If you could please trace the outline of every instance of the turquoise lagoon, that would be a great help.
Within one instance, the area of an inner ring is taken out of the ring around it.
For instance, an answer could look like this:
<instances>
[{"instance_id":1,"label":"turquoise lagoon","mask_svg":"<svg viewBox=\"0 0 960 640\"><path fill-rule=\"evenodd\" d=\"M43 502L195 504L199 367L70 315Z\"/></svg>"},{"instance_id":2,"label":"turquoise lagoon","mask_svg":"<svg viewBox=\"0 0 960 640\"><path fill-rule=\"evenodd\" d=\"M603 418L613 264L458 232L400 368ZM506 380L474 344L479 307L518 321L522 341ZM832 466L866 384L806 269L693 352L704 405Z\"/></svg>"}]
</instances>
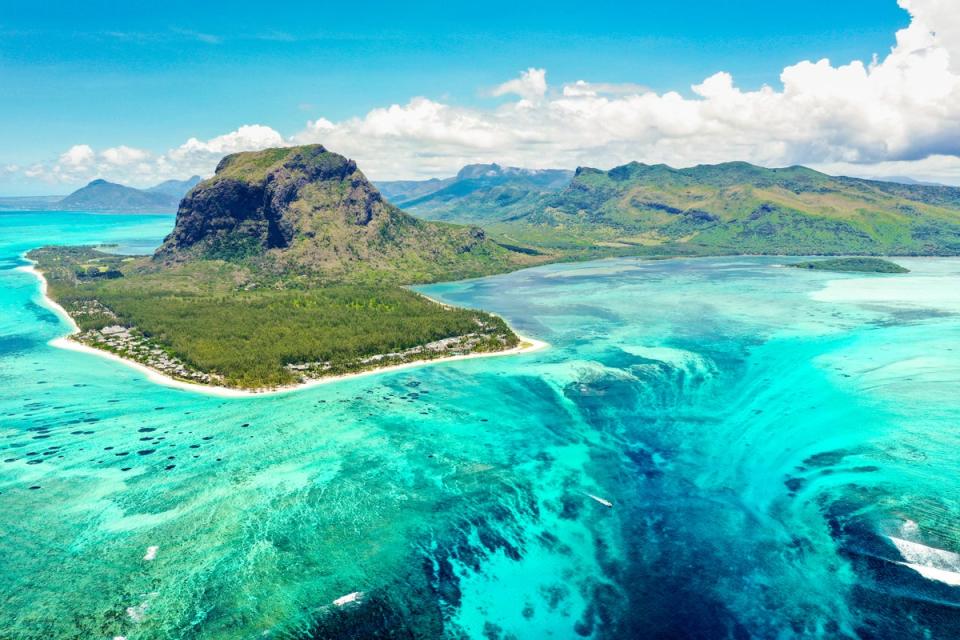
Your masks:
<instances>
[{"instance_id":1,"label":"turquoise lagoon","mask_svg":"<svg viewBox=\"0 0 960 640\"><path fill-rule=\"evenodd\" d=\"M774 257L658 261L620 260L542 267L497 277L422 288L432 296L501 313L520 331L551 343L547 350L524 355L436 364L283 394L232 400L159 386L123 364L47 345L68 328L40 299L37 279L21 270L23 251L47 243L113 243L123 252L148 252L173 225L171 216L111 216L53 213L2 213L0 228L0 638L418 638L952 638L960 630L960 260L904 258L905 276L843 275L778 268Z\"/></svg>"}]
</instances>

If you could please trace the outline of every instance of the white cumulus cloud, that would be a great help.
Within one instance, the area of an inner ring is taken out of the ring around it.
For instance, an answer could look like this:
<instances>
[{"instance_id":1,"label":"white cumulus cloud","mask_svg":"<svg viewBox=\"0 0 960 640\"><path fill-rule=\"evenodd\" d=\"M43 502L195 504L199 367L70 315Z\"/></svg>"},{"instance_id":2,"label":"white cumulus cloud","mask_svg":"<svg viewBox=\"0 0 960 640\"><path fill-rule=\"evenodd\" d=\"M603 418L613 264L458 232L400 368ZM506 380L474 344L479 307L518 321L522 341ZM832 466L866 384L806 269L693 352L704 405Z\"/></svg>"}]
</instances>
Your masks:
<instances>
[{"instance_id":1,"label":"white cumulus cloud","mask_svg":"<svg viewBox=\"0 0 960 640\"><path fill-rule=\"evenodd\" d=\"M493 161L534 167L587 165L607 167L633 160L668 163L679 166L742 159L770 166L802 163L858 175L887 175L887 170L909 174L936 169L936 179L960 183L960 15L946 0L899 0L912 15L911 25L898 33L893 50L866 63L859 60L837 65L826 59L798 62L780 72L781 88L741 89L732 75L721 70L692 87L690 97L674 92L655 93L640 85L611 85L580 80L553 91L547 83L545 70L532 68L493 89L493 95L515 95L520 99L488 109L459 107L420 97L339 122L320 119L292 137L296 142L321 142L356 159L369 175L384 178L449 174L466 162ZM933 157L937 162L918 162Z\"/></svg>"},{"instance_id":2,"label":"white cumulus cloud","mask_svg":"<svg viewBox=\"0 0 960 640\"><path fill-rule=\"evenodd\" d=\"M262 125L244 125L234 131L206 140L191 138L179 146L168 151L157 159L156 164L158 171L166 176L185 177L192 175L210 176L222 156L238 152L258 150L272 147L283 146L288 143L280 133L270 127Z\"/></svg>"},{"instance_id":3,"label":"white cumulus cloud","mask_svg":"<svg viewBox=\"0 0 960 640\"><path fill-rule=\"evenodd\" d=\"M485 106L467 107L418 96L403 104L386 105L338 122L319 116L288 137L265 125L249 125L207 140L192 139L156 156L124 145L98 152L86 145L73 146L51 165L28 166L22 173L63 182L98 175L142 183L197 173L208 176L224 154L273 146L317 142L351 157L375 180L448 175L469 162L495 162L531 167L613 166L634 160L684 166L741 159L769 166L805 164L839 173L869 176L905 176L960 184L960 15L955 0L898 0L911 16L910 25L897 33L894 48L868 61L805 60L781 70L780 85L744 90L730 73L720 70L683 92L654 92L639 84L612 84L582 80L551 88L545 69L532 67L489 91L487 95L509 99Z\"/></svg>"},{"instance_id":4,"label":"white cumulus cloud","mask_svg":"<svg viewBox=\"0 0 960 640\"><path fill-rule=\"evenodd\" d=\"M272 128L261 125L244 125L235 131L204 141L192 138L173 151L170 152L172 156L186 156L197 153L210 153L222 155L248 150L282 145L284 141L282 136Z\"/></svg>"},{"instance_id":5,"label":"white cumulus cloud","mask_svg":"<svg viewBox=\"0 0 960 640\"><path fill-rule=\"evenodd\" d=\"M102 160L112 165L121 166L129 165L133 163L140 162L148 159L151 155L146 151L130 147L125 145L109 148L101 152L100 156Z\"/></svg>"},{"instance_id":6,"label":"white cumulus cloud","mask_svg":"<svg viewBox=\"0 0 960 640\"><path fill-rule=\"evenodd\" d=\"M519 78L513 79L503 83L496 87L491 92L493 96L501 96L514 94L528 101L533 101L543 97L547 90L546 73L545 69L530 68L520 74Z\"/></svg>"},{"instance_id":7,"label":"white cumulus cloud","mask_svg":"<svg viewBox=\"0 0 960 640\"><path fill-rule=\"evenodd\" d=\"M236 152L256 150L288 144L281 134L269 127L261 125L245 125L232 132L206 140L191 138L179 146L161 154L153 154L145 150L122 145L97 151L87 144L75 145L59 156L57 162L47 165L40 163L22 170L26 177L50 183L77 184L96 178L103 178L127 184L146 186L168 179L180 179L198 174L204 176L212 174L216 165L223 156Z\"/></svg>"},{"instance_id":8,"label":"white cumulus cloud","mask_svg":"<svg viewBox=\"0 0 960 640\"><path fill-rule=\"evenodd\" d=\"M596 96L601 94L616 95L623 95L630 94L635 95L648 92L649 90L646 86L634 83L601 83L589 82L582 80L577 80L576 82L570 83L563 86L562 92L565 97Z\"/></svg>"},{"instance_id":9,"label":"white cumulus cloud","mask_svg":"<svg viewBox=\"0 0 960 640\"><path fill-rule=\"evenodd\" d=\"M95 153L89 145L81 144L75 145L60 155L59 161L59 165L65 169L87 167L95 161Z\"/></svg>"}]
</instances>

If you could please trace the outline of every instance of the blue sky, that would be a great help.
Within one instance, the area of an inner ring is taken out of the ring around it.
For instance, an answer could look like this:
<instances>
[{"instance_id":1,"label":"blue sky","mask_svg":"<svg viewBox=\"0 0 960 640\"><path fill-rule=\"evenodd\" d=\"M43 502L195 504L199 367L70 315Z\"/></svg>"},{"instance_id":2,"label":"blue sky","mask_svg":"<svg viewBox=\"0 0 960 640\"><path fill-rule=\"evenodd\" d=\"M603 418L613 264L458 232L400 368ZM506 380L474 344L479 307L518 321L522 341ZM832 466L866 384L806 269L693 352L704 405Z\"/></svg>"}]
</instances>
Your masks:
<instances>
[{"instance_id":1,"label":"blue sky","mask_svg":"<svg viewBox=\"0 0 960 640\"><path fill-rule=\"evenodd\" d=\"M886 55L894 44L894 33L910 24L910 16L892 0L808 0L792 2L709 0L664 2L437 3L291 3L235 2L219 6L204 2L70 2L30 3L5 1L0 25L0 164L24 166L48 161L73 145L84 144L99 149L126 144L158 155L192 137L205 140L248 124L263 124L289 137L318 117L336 122L421 96L456 107L490 109L512 98L491 96L489 90L529 68L546 69L551 87L586 79L594 83L636 83L661 94L673 90L691 97L691 86L719 71L731 73L739 89L754 90L767 83L779 89L782 69L803 60L829 59L836 64ZM8 175L0 180L0 192L37 191L38 184Z\"/></svg>"}]
</instances>

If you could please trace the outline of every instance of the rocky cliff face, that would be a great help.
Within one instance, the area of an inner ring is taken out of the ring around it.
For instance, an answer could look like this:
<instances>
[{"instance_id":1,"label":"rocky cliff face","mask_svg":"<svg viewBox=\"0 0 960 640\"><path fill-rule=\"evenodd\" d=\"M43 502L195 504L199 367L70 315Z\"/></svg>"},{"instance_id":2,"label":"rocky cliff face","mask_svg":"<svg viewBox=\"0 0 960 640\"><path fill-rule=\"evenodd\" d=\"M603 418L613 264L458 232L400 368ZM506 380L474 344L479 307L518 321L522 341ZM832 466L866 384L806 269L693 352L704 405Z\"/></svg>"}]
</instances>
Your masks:
<instances>
[{"instance_id":1,"label":"rocky cliff face","mask_svg":"<svg viewBox=\"0 0 960 640\"><path fill-rule=\"evenodd\" d=\"M185 254L256 253L289 247L296 236L300 217L290 205L305 198L305 190L311 186L326 193L312 195L313 201L322 194L324 207L315 207L313 213L335 223L366 225L383 212L384 205L378 193L358 170L354 162L317 146L293 148L278 162L264 167L255 154L240 154L228 156L221 161L213 178L203 182L189 192L180 204L175 228L158 252L159 256L166 257Z\"/></svg>"},{"instance_id":2,"label":"rocky cliff face","mask_svg":"<svg viewBox=\"0 0 960 640\"><path fill-rule=\"evenodd\" d=\"M413 270L412 282L431 278L416 273L452 268L459 276L461 267L467 267L466 273L499 271L481 263L509 261L509 253L487 239L480 229L419 221L386 202L353 162L318 145L312 145L229 155L220 162L214 177L195 186L180 203L175 228L155 254L156 261L177 262L193 259L220 259L230 261L248 261L264 258L281 267L332 274L347 272L357 267L378 270Z\"/></svg>"}]
</instances>

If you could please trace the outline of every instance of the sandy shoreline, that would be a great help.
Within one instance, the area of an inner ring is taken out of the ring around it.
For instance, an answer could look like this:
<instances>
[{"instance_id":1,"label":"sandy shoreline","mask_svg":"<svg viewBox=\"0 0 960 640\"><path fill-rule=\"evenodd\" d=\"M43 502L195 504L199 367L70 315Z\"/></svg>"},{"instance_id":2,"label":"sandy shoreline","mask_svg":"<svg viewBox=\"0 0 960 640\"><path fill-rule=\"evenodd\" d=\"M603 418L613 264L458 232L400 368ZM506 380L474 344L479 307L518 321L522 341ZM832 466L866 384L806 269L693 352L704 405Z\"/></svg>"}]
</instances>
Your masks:
<instances>
[{"instance_id":1,"label":"sandy shoreline","mask_svg":"<svg viewBox=\"0 0 960 640\"><path fill-rule=\"evenodd\" d=\"M367 376L440 363L479 358L515 355L540 350L550 346L546 342L523 336L515 332L520 341L518 346L503 351L466 354L404 363L379 367L357 372L321 378L291 385L254 390L246 390L220 386L204 385L178 380L140 363L122 357L111 352L99 349L71 340L70 336L80 332L79 327L67 311L48 295L48 283L44 275L32 264L17 269L33 275L40 281L40 292L43 305L53 311L71 326L71 331L65 336L52 339L48 344L61 349L85 353L121 363L142 373L152 382L165 386L218 397L241 398L289 393L313 387L363 376ZM422 296L446 307L451 305Z\"/></svg>"}]
</instances>

